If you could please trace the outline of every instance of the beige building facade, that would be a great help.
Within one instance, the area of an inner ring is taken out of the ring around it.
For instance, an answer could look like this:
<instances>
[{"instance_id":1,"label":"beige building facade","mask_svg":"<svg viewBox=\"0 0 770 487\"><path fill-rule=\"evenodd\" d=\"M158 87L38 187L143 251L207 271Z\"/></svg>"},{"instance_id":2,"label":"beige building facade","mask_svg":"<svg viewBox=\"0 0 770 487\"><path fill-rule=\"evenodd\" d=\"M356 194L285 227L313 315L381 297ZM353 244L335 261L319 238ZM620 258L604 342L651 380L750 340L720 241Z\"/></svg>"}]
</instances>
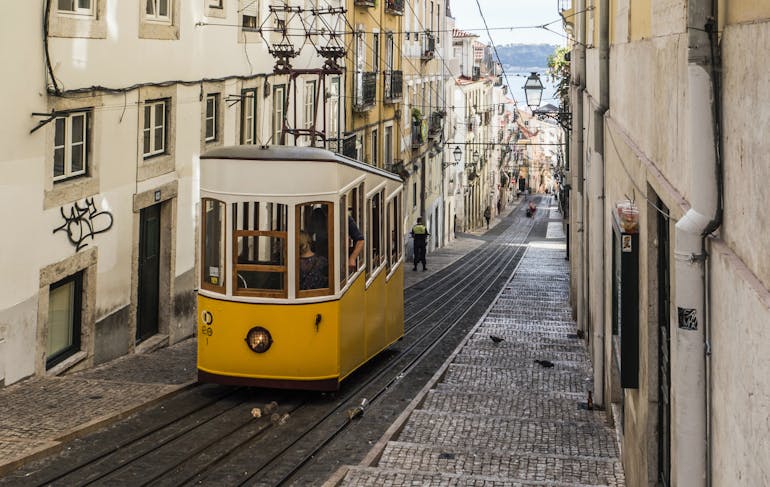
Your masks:
<instances>
[{"instance_id":1,"label":"beige building facade","mask_svg":"<svg viewBox=\"0 0 770 487\"><path fill-rule=\"evenodd\" d=\"M716 2L696 0L635 1L619 0L575 0L564 5L567 26L576 40L571 53L571 148L567 177L570 187L570 248L573 308L591 350L594 367L594 399L617 423L622 436L623 463L629 485L720 486L769 484L770 472L770 440L770 362L762 358L770 335L770 264L767 253L768 195L765 182L770 174L765 158L770 148L763 122L768 114L770 68L755 57L770 46L770 5L761 1Z\"/></svg>"}]
</instances>

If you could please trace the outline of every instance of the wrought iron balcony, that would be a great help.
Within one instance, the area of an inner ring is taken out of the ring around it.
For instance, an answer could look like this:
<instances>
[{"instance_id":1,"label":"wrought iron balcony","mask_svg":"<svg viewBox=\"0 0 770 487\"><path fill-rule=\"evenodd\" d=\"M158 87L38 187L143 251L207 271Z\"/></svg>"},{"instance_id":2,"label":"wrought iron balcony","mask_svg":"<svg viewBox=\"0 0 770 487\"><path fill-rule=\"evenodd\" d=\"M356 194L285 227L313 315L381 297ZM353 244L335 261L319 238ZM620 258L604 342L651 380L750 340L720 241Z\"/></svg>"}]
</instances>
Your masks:
<instances>
[{"instance_id":1,"label":"wrought iron balcony","mask_svg":"<svg viewBox=\"0 0 770 487\"><path fill-rule=\"evenodd\" d=\"M354 111L360 112L369 110L375 105L376 91L376 72L356 72L355 81L355 90Z\"/></svg>"},{"instance_id":2,"label":"wrought iron balcony","mask_svg":"<svg viewBox=\"0 0 770 487\"><path fill-rule=\"evenodd\" d=\"M403 78L403 72L399 70L392 70L384 72L384 101L388 103L396 103L402 100Z\"/></svg>"},{"instance_id":3,"label":"wrought iron balcony","mask_svg":"<svg viewBox=\"0 0 770 487\"><path fill-rule=\"evenodd\" d=\"M375 0L355 0L355 5L357 6L370 7L374 7L375 5Z\"/></svg>"},{"instance_id":4,"label":"wrought iron balcony","mask_svg":"<svg viewBox=\"0 0 770 487\"><path fill-rule=\"evenodd\" d=\"M403 15L405 2L404 0L385 0L385 12L395 15Z\"/></svg>"},{"instance_id":5,"label":"wrought iron balcony","mask_svg":"<svg viewBox=\"0 0 770 487\"><path fill-rule=\"evenodd\" d=\"M426 142L427 134L427 121L420 119L412 119L412 149L418 149Z\"/></svg>"},{"instance_id":6,"label":"wrought iron balcony","mask_svg":"<svg viewBox=\"0 0 770 487\"><path fill-rule=\"evenodd\" d=\"M430 139L438 138L442 135L443 129L443 121L445 113L440 111L436 111L431 114L430 118L429 129L429 133L428 135Z\"/></svg>"},{"instance_id":7,"label":"wrought iron balcony","mask_svg":"<svg viewBox=\"0 0 770 487\"><path fill-rule=\"evenodd\" d=\"M356 137L355 133L345 135L342 141L342 155L355 159L357 155L356 141Z\"/></svg>"},{"instance_id":8,"label":"wrought iron balcony","mask_svg":"<svg viewBox=\"0 0 770 487\"><path fill-rule=\"evenodd\" d=\"M421 60L429 60L434 58L435 52L435 39L434 35L427 31L426 31L422 37L421 46Z\"/></svg>"}]
</instances>

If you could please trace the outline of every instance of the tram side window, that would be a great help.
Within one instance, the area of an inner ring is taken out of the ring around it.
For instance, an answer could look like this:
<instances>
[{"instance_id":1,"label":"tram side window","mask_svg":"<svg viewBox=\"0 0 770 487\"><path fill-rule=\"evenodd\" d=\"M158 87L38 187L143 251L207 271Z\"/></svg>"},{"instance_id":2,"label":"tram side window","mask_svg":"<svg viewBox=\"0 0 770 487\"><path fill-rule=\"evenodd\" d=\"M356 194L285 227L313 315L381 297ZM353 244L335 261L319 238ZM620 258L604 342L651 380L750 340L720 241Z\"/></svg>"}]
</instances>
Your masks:
<instances>
[{"instance_id":1,"label":"tram side window","mask_svg":"<svg viewBox=\"0 0 770 487\"><path fill-rule=\"evenodd\" d=\"M234 277L233 287L236 294L276 297L287 297L287 205L269 202L250 201L246 202L233 203L233 229Z\"/></svg>"},{"instance_id":2,"label":"tram side window","mask_svg":"<svg viewBox=\"0 0 770 487\"><path fill-rule=\"evenodd\" d=\"M202 203L202 235L203 239L202 246L202 288L218 292L224 292L225 245L225 203L216 200L203 198Z\"/></svg>"},{"instance_id":3,"label":"tram side window","mask_svg":"<svg viewBox=\"0 0 770 487\"><path fill-rule=\"evenodd\" d=\"M340 212L340 242L342 242L340 249L340 286L343 287L348 280L360 269L363 263L363 252L359 253L355 261L355 266L349 267L349 259L357 244L350 232L350 228L354 227L359 233L363 226L363 182L358 186L353 188L340 198L340 208L345 208L348 210ZM350 221L352 218L352 227Z\"/></svg>"},{"instance_id":4,"label":"tram side window","mask_svg":"<svg viewBox=\"0 0 770 487\"><path fill-rule=\"evenodd\" d=\"M369 217L366 237L367 255L367 277L371 275L380 265L384 261L385 257L383 252L384 246L384 234L383 229L384 225L383 210L383 192L377 192L373 196L367 200L367 208Z\"/></svg>"},{"instance_id":5,"label":"tram side window","mask_svg":"<svg viewBox=\"0 0 770 487\"><path fill-rule=\"evenodd\" d=\"M332 286L328 285L331 281L330 274L333 267L330 263L333 249L333 241L329 239L330 231L333 227L332 223L333 207L331 202L314 202L296 206L297 236L296 240L297 270L297 297L303 297L330 294Z\"/></svg>"},{"instance_id":6,"label":"tram side window","mask_svg":"<svg viewBox=\"0 0 770 487\"><path fill-rule=\"evenodd\" d=\"M398 262L402 254L403 241L401 237L403 233L401 229L402 224L401 211L401 192L388 202L388 257L389 268L394 267Z\"/></svg>"}]
</instances>

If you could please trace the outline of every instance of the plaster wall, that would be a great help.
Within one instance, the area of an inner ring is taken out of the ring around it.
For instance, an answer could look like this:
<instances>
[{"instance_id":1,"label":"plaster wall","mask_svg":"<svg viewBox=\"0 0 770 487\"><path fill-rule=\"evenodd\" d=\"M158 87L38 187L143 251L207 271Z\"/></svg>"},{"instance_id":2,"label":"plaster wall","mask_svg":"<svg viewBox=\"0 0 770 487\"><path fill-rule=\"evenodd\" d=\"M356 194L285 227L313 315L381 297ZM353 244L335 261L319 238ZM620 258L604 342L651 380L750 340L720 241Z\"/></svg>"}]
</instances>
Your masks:
<instances>
[{"instance_id":1,"label":"plaster wall","mask_svg":"<svg viewBox=\"0 0 770 487\"><path fill-rule=\"evenodd\" d=\"M759 21L755 23L727 26L722 38L723 68L723 106L724 216L724 223L721 230L724 241L752 271L766 288L770 288L770 261L767 250L770 246L770 232L765 231L770 225L770 214L767 210L770 199L766 182L770 179L770 166L767 162L767 156L770 151L770 140L767 136L766 127L770 126L770 112L767 108L767 101L770 97L770 66L763 62L757 62L756 53L770 51L770 21Z\"/></svg>"},{"instance_id":2,"label":"plaster wall","mask_svg":"<svg viewBox=\"0 0 770 487\"><path fill-rule=\"evenodd\" d=\"M685 159L686 139L684 117L687 100L686 93L686 50L687 40L685 35L675 35L649 40L612 46L610 56L610 114L625 133L632 134L633 142L671 183L688 198L690 189L690 171Z\"/></svg>"},{"instance_id":3,"label":"plaster wall","mask_svg":"<svg viewBox=\"0 0 770 487\"><path fill-rule=\"evenodd\" d=\"M770 292L724 243L717 240L710 247L710 259L712 338L712 430L713 486L750 485L770 485L770 462L766 453L770 451L770 363L767 359L767 345L770 341Z\"/></svg>"}]
</instances>

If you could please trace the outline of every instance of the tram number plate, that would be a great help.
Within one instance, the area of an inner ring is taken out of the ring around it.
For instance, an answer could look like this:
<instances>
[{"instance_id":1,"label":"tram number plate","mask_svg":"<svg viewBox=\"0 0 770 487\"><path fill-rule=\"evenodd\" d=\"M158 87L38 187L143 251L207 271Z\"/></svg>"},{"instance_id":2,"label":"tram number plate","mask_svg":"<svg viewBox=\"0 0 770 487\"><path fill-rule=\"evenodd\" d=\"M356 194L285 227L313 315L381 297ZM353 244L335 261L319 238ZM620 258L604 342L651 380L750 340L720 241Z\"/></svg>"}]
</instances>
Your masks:
<instances>
[{"instance_id":1,"label":"tram number plate","mask_svg":"<svg viewBox=\"0 0 770 487\"><path fill-rule=\"evenodd\" d=\"M210 326L206 325L202 325L201 328L201 335L203 336L207 336L209 337L213 335L213 328Z\"/></svg>"}]
</instances>

